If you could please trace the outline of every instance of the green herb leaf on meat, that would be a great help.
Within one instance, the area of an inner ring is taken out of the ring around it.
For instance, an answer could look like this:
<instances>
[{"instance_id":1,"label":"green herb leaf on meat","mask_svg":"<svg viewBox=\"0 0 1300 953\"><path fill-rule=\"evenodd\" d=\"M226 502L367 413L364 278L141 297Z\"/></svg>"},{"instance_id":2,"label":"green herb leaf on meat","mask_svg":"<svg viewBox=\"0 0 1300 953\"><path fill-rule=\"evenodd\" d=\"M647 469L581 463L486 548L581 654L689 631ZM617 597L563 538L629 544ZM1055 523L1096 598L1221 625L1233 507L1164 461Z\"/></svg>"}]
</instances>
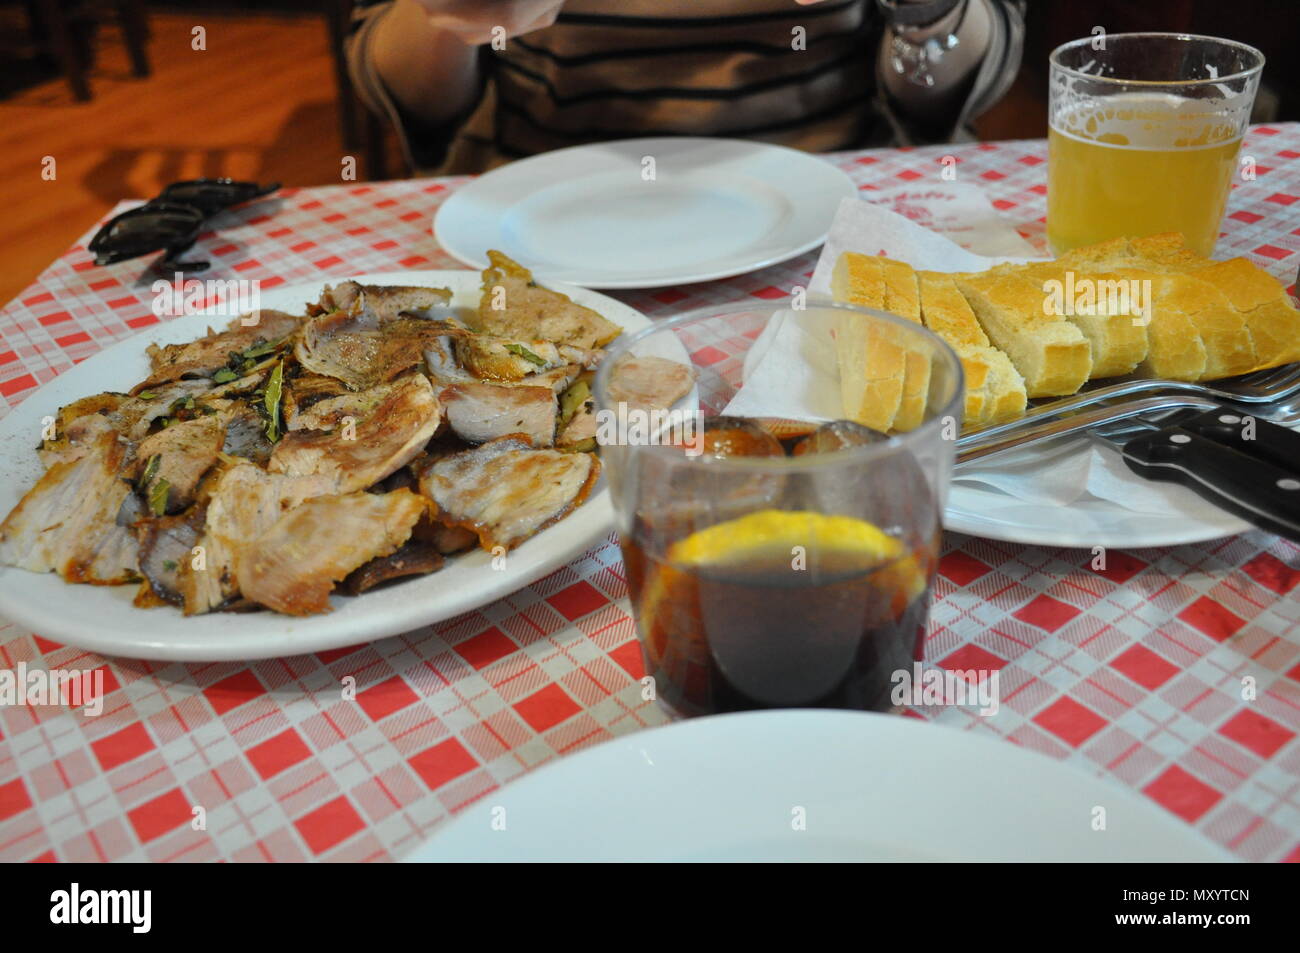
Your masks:
<instances>
[{"instance_id":1,"label":"green herb leaf on meat","mask_svg":"<svg viewBox=\"0 0 1300 953\"><path fill-rule=\"evenodd\" d=\"M279 343L262 340L255 343L238 354L238 358L245 360L253 359L270 355L276 351Z\"/></svg>"},{"instance_id":2,"label":"green herb leaf on meat","mask_svg":"<svg viewBox=\"0 0 1300 953\"><path fill-rule=\"evenodd\" d=\"M147 461L140 479L139 485L142 489L148 486L150 482L156 474L160 463L160 454L153 454Z\"/></svg>"},{"instance_id":3,"label":"green herb leaf on meat","mask_svg":"<svg viewBox=\"0 0 1300 953\"><path fill-rule=\"evenodd\" d=\"M281 435L281 402L283 387L283 362L278 362L269 377L263 396L263 408L267 420L265 433L268 439L273 443L277 443Z\"/></svg>"},{"instance_id":4,"label":"green herb leaf on meat","mask_svg":"<svg viewBox=\"0 0 1300 953\"><path fill-rule=\"evenodd\" d=\"M559 400L559 413L557 423L557 431L562 431L572 419L581 407L591 397L589 385L586 380L580 379L564 391Z\"/></svg>"},{"instance_id":5,"label":"green herb leaf on meat","mask_svg":"<svg viewBox=\"0 0 1300 953\"><path fill-rule=\"evenodd\" d=\"M165 514L170 486L169 482L163 478L159 478L149 491L148 496L148 505L151 512L158 517Z\"/></svg>"},{"instance_id":6,"label":"green herb leaf on meat","mask_svg":"<svg viewBox=\"0 0 1300 953\"><path fill-rule=\"evenodd\" d=\"M213 379L215 383L221 384L236 380L238 376L235 371L227 367L223 367L214 374Z\"/></svg>"},{"instance_id":7,"label":"green herb leaf on meat","mask_svg":"<svg viewBox=\"0 0 1300 953\"><path fill-rule=\"evenodd\" d=\"M535 365L544 367L548 363L543 358L520 344L511 343L503 345L507 351L518 356Z\"/></svg>"}]
</instances>

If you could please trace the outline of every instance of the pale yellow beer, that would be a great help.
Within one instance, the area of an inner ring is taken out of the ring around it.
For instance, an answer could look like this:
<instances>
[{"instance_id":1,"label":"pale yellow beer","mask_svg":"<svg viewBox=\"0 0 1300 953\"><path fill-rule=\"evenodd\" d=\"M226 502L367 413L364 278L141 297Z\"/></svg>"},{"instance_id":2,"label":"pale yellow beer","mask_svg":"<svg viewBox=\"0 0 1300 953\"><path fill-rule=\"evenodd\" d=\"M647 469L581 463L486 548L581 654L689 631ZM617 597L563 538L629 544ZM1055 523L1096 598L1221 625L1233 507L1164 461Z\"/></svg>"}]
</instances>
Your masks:
<instances>
[{"instance_id":1,"label":"pale yellow beer","mask_svg":"<svg viewBox=\"0 0 1300 953\"><path fill-rule=\"evenodd\" d=\"M1098 35L1062 45L1051 53L1050 71L1047 239L1054 254L1112 239L1179 231L1193 252L1211 256L1239 166L1239 154L1263 66L1263 55L1253 48L1230 40L1184 34L1135 33Z\"/></svg>"},{"instance_id":2,"label":"pale yellow beer","mask_svg":"<svg viewBox=\"0 0 1300 953\"><path fill-rule=\"evenodd\" d=\"M1054 254L1120 236L1140 236L1168 232L1182 232L1190 249L1208 257L1215 244L1237 164L1241 135L1219 117L1188 111L1191 101L1133 94L1110 97L1102 113L1071 123L1072 129L1049 129L1048 240Z\"/></svg>"}]
</instances>

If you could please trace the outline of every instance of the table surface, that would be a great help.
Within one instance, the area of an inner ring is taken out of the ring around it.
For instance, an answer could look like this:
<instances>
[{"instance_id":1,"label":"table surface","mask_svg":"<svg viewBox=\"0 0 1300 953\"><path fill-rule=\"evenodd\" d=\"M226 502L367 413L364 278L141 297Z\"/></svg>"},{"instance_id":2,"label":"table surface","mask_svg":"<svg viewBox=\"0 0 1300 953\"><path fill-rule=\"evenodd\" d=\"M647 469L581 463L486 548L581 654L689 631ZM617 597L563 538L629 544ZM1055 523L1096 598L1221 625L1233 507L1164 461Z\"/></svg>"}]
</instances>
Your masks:
<instances>
[{"instance_id":1,"label":"table surface","mask_svg":"<svg viewBox=\"0 0 1300 953\"><path fill-rule=\"evenodd\" d=\"M388 860L410 851L459 808L549 760L667 720L641 693L642 666L619 553L611 538L558 572L475 612L400 636L343 650L243 664L154 663L100 658L0 621L0 668L103 669L105 706L97 718L64 707L0 706L0 860ZM1300 547L1259 532L1197 545L1109 553L1105 571L1093 571L1090 551L1023 546L947 533L926 643L927 662L948 668L1001 670L1002 710L992 719L971 707L922 707L904 713L956 729L993 734L1141 792L1245 860L1300 860ZM232 212L195 249L214 263L209 277L260 279L262 287L392 269L462 267L435 245L431 216L464 178L290 189L273 215L258 206ZM6 411L63 370L155 321L141 261L95 268L85 246L93 229L0 314L0 410ZM828 155L871 198L872 191L939 180L945 154L957 157L957 180L977 184L1023 237L1042 248L1046 146L1042 140ZM1256 178L1237 184L1216 256L1245 255L1291 285L1300 259L1300 124L1253 128L1242 152L1254 158ZM721 301L780 297L808 279L816 253L731 280L617 295L653 318ZM356 701L341 701L340 681L355 677ZM203 806L207 829L195 830L194 806ZM1254 698L1242 700L1246 676L1253 678Z\"/></svg>"}]
</instances>

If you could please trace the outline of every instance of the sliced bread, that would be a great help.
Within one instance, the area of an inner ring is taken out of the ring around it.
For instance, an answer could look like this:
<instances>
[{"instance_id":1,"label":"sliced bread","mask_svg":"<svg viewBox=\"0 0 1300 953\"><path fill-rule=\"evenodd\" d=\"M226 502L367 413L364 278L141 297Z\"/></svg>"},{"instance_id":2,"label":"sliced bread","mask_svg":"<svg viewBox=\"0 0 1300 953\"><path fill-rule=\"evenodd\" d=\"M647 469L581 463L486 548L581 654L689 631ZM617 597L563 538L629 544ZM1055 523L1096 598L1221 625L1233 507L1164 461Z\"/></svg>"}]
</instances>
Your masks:
<instances>
[{"instance_id":1,"label":"sliced bread","mask_svg":"<svg viewBox=\"0 0 1300 953\"><path fill-rule=\"evenodd\" d=\"M904 432L919 426L924 419L928 399L932 364L930 354L906 347L903 390L899 408L893 424L895 430ZM868 258L881 273L885 289L884 310L915 323L922 323L918 281L915 270L904 262L881 257Z\"/></svg>"},{"instance_id":2,"label":"sliced bread","mask_svg":"<svg viewBox=\"0 0 1300 953\"><path fill-rule=\"evenodd\" d=\"M1074 394L1088 378L1092 367L1091 346L1079 329L1061 317L1044 313L1042 290L1031 281L1017 274L956 275L956 283L992 344L1004 352L1023 378L1028 398Z\"/></svg>"},{"instance_id":3,"label":"sliced bread","mask_svg":"<svg viewBox=\"0 0 1300 953\"><path fill-rule=\"evenodd\" d=\"M856 314L846 312L837 316L835 323L835 343L844 413L848 419L881 432L892 429L902 401L906 360L905 351L899 342L889 340L879 326ZM832 275L832 290L835 300L864 307L885 310L885 284L883 275L870 256L847 252L838 259Z\"/></svg>"},{"instance_id":4,"label":"sliced bread","mask_svg":"<svg viewBox=\"0 0 1300 953\"><path fill-rule=\"evenodd\" d=\"M1022 266L1019 273L1036 283L1042 292L1044 308L1072 323L1090 343L1093 378L1124 375L1134 370L1146 357L1148 348L1147 323L1149 301L1142 280L1111 271L1065 268L1055 261Z\"/></svg>"},{"instance_id":5,"label":"sliced bread","mask_svg":"<svg viewBox=\"0 0 1300 953\"><path fill-rule=\"evenodd\" d=\"M991 345L969 305L949 275L935 272L919 272L918 276L922 319L926 326L953 347L963 365L966 387L963 424L969 429L1013 419L1023 415L1027 403L1024 381L1006 356Z\"/></svg>"},{"instance_id":6,"label":"sliced bread","mask_svg":"<svg viewBox=\"0 0 1300 953\"><path fill-rule=\"evenodd\" d=\"M1300 360L1300 312L1293 304L1284 286L1270 275L1243 258L1234 258L1226 261L1205 263L1192 271L1195 276L1211 283L1224 295L1232 307L1243 319L1251 335L1255 353L1255 363L1249 370L1268 368Z\"/></svg>"},{"instance_id":7,"label":"sliced bread","mask_svg":"<svg viewBox=\"0 0 1300 953\"><path fill-rule=\"evenodd\" d=\"M1164 333L1148 336L1153 359L1142 370L1151 374L1153 366L1174 367L1177 380L1215 379L1244 373L1260 364L1251 327L1240 312L1216 286L1190 273L1195 269L1222 264L1208 261L1187 249L1181 234L1165 233L1134 239L1119 238L1066 252L1059 262L1099 278L1102 271L1140 282L1160 273L1177 282L1158 282L1151 285L1152 325L1156 323L1155 315L1162 311L1173 316L1160 321ZM1190 326L1202 340L1199 349L1182 338ZM1204 350L1205 359L1197 378L1186 377L1198 363L1197 351ZM1093 376L1108 376L1096 370Z\"/></svg>"}]
</instances>

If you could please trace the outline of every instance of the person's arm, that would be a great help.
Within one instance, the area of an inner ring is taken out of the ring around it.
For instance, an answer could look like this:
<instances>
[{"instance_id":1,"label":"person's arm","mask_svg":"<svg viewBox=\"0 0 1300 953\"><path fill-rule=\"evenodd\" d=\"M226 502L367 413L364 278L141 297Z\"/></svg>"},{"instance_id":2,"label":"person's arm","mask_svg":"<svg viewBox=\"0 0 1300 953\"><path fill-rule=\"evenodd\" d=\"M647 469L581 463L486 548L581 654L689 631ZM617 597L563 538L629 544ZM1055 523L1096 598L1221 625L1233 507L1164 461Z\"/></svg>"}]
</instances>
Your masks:
<instances>
[{"instance_id":1,"label":"person's arm","mask_svg":"<svg viewBox=\"0 0 1300 953\"><path fill-rule=\"evenodd\" d=\"M447 121L466 112L477 100L480 90L477 46L464 40L451 30L435 26L424 6L415 0L396 0L388 10L380 15L369 36L369 52L380 80L405 113L431 125Z\"/></svg>"},{"instance_id":2,"label":"person's arm","mask_svg":"<svg viewBox=\"0 0 1300 953\"><path fill-rule=\"evenodd\" d=\"M366 106L389 120L396 127L406 161L412 169L439 164L453 135L484 94L479 48L499 37L507 39L551 24L564 0L395 0L389 3L357 4L354 30L347 47L349 71L355 87Z\"/></svg>"},{"instance_id":3,"label":"person's arm","mask_svg":"<svg viewBox=\"0 0 1300 953\"><path fill-rule=\"evenodd\" d=\"M884 0L878 3L886 19L877 65L879 81L899 133L906 140L946 140L1004 95L1018 71L1025 34L1020 0L961 0L936 18L927 12L949 5L941 0Z\"/></svg>"}]
</instances>

